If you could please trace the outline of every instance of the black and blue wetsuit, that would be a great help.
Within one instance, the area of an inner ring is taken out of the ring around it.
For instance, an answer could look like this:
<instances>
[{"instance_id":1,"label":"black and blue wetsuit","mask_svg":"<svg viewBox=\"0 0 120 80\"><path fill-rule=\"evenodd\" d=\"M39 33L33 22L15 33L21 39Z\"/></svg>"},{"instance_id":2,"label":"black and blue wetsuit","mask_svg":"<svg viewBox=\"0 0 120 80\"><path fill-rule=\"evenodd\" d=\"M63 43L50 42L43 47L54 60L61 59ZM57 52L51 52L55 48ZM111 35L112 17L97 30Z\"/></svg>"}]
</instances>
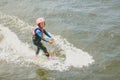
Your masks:
<instances>
[{"instance_id":1,"label":"black and blue wetsuit","mask_svg":"<svg viewBox=\"0 0 120 80\"><path fill-rule=\"evenodd\" d=\"M48 35L48 33L44 28L43 30L39 28L36 28L34 31L35 35L34 33L32 40L33 39L34 46L35 44L37 47L36 55L40 54L39 53L40 49L42 49L46 56L49 57L49 54L46 48L41 42L41 40L42 40L48 43L50 41L48 40L43 37L43 33L49 37L50 39L51 37L49 33Z\"/></svg>"}]
</instances>

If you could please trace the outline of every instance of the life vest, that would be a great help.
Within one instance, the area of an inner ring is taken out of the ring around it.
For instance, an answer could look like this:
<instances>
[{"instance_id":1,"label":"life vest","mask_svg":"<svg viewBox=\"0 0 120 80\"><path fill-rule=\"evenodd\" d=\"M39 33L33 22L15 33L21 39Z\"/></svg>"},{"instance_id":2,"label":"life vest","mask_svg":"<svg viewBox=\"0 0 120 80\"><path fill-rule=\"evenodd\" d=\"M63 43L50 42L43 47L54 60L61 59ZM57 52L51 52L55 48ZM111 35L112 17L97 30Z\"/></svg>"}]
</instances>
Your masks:
<instances>
[{"instance_id":1,"label":"life vest","mask_svg":"<svg viewBox=\"0 0 120 80\"><path fill-rule=\"evenodd\" d=\"M37 26L36 25L34 29L33 29L32 33L33 37L32 35L32 40L39 41L41 41L41 38L36 34L36 30L40 30L42 33L42 37L43 35L43 31L45 30Z\"/></svg>"}]
</instances>

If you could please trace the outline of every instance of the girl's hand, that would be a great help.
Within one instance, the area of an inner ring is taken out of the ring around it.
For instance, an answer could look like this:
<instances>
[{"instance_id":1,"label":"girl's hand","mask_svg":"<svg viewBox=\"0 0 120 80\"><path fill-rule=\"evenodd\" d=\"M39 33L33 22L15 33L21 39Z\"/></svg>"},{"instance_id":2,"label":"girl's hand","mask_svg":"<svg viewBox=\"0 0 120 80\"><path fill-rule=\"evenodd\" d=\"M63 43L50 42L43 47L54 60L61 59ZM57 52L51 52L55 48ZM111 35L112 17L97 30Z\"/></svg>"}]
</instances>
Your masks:
<instances>
[{"instance_id":1,"label":"girl's hand","mask_svg":"<svg viewBox=\"0 0 120 80\"><path fill-rule=\"evenodd\" d=\"M48 43L53 44L54 42L54 38L50 38L50 42Z\"/></svg>"}]
</instances>

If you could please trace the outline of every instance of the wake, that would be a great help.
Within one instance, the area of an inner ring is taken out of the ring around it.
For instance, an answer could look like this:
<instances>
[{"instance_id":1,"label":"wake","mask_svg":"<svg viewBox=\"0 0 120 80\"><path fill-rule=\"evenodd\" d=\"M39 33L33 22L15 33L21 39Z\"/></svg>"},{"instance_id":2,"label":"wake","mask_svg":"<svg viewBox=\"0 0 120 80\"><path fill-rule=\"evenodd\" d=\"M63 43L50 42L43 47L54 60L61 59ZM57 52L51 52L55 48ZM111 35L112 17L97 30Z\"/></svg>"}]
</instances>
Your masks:
<instances>
[{"instance_id":1,"label":"wake","mask_svg":"<svg viewBox=\"0 0 120 80\"><path fill-rule=\"evenodd\" d=\"M61 39L61 37L59 36L54 36L55 40L55 45L57 45L60 49L64 50L60 53L63 54L66 56L65 62L64 60L64 63L61 63L57 61L51 60L46 62L42 62L42 63L34 59L34 55L35 51L31 49L29 45L26 43L22 43L16 35L16 34L9 30L8 28L1 25L0 26L0 34L2 34L3 38L2 40L1 38L0 45L0 59L1 61L5 61L9 63L12 63L17 64L21 66L28 66L28 67L33 65L37 65L41 67L46 68L50 70L58 70L60 71L69 70L69 69L71 66L77 68L82 68L84 66L88 66L94 62L94 61L90 55L86 52L85 52L80 49L78 49L71 44L66 40L65 39Z\"/></svg>"}]
</instances>

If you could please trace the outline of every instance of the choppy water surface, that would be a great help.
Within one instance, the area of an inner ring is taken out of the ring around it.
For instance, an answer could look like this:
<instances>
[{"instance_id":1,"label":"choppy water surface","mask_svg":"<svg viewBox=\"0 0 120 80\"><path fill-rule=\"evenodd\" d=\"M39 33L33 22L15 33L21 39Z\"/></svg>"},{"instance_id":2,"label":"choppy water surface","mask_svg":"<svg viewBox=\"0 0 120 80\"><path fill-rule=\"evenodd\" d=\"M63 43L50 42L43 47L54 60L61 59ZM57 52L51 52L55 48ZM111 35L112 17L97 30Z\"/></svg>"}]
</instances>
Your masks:
<instances>
[{"instance_id":1,"label":"choppy water surface","mask_svg":"<svg viewBox=\"0 0 120 80\"><path fill-rule=\"evenodd\" d=\"M1 62L0 69L0 80L119 80L120 78L120 40L120 0L43 0L1 0L0 3L0 64ZM31 32L35 24L36 18L42 16L46 18L46 28L54 37L56 41L52 48L49 44L47 47L50 51L51 49L55 52L56 48L64 51L60 52L66 56L66 60L64 64L59 63L55 62L40 63L34 60L34 56L35 48L32 44L31 39Z\"/></svg>"}]
</instances>

